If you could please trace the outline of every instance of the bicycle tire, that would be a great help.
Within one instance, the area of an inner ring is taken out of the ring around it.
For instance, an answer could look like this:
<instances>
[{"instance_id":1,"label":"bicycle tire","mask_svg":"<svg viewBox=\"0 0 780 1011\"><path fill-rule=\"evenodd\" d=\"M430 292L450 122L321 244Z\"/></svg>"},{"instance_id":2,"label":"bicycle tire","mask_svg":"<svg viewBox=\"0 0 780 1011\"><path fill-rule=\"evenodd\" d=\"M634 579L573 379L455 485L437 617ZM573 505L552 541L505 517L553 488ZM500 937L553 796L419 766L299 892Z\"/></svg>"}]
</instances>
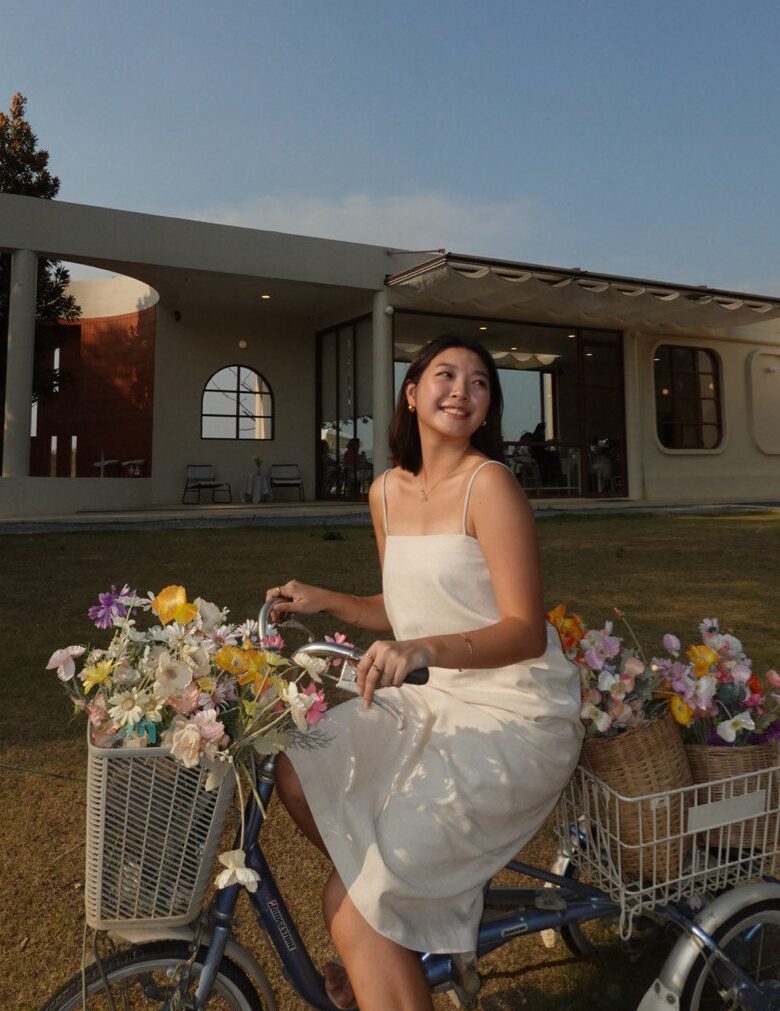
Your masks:
<instances>
[{"instance_id":1,"label":"bicycle tire","mask_svg":"<svg viewBox=\"0 0 780 1011\"><path fill-rule=\"evenodd\" d=\"M753 941L757 939L761 942L761 950L774 947L775 956L770 969L773 973L771 980L780 981L780 898L749 902L723 922L712 933L713 939L726 949L738 964L752 975L757 971L763 973L767 967L756 969L745 964L745 956L749 953L746 947L746 935L750 928L761 926L762 932L767 928L771 928L771 936L758 938L758 931L753 931L754 937L749 939L750 950L754 950ZM714 1011L718 1009L737 1008L735 1004L718 1003L719 998L716 993L711 995L706 988L717 991L716 964L702 953L693 964L681 989L680 1000L681 1011ZM780 1008L780 992L765 1009Z\"/></svg>"},{"instance_id":2,"label":"bicycle tire","mask_svg":"<svg viewBox=\"0 0 780 1011\"><path fill-rule=\"evenodd\" d=\"M114 992L123 990L134 999L130 1007L135 1011L151 1011L162 1007L165 997L165 971L190 957L189 946L183 942L164 941L139 946L102 960L102 969ZM215 982L214 992L207 1004L207 1011L259 1011L264 1011L263 1005L254 987L242 969L229 959L223 956ZM82 974L79 972L53 995L40 1011L79 1011L82 1007ZM108 1007L98 967L93 964L86 971L87 996L95 998L94 1002L87 1001L87 1011L103 1011ZM194 964L194 978L196 978L208 948L201 946ZM115 1002L118 1008L128 1006L121 999ZM132 984L135 992L126 990ZM144 994L143 988L148 987L149 993Z\"/></svg>"},{"instance_id":3,"label":"bicycle tire","mask_svg":"<svg viewBox=\"0 0 780 1011\"><path fill-rule=\"evenodd\" d=\"M621 943L617 929L619 917L615 917L589 921L585 931L580 923L575 921L562 925L560 929L561 938L571 954L580 960L591 961L614 955L614 949L619 945L628 952L630 958L639 958L645 951L647 946L656 943L661 933L661 928L657 923L645 917L639 917L635 925L637 934L629 944ZM562 872L562 876L576 880L579 876L579 870L573 862L568 861Z\"/></svg>"}]
</instances>

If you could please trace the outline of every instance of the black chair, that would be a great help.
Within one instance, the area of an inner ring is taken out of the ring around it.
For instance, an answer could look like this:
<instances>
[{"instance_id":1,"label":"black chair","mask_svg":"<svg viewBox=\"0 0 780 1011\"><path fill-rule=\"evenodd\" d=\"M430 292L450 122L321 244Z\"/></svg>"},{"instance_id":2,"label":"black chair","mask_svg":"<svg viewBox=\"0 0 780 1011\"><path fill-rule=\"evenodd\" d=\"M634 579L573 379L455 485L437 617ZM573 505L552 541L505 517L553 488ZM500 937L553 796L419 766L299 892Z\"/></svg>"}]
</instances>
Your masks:
<instances>
[{"instance_id":1,"label":"black chair","mask_svg":"<svg viewBox=\"0 0 780 1011\"><path fill-rule=\"evenodd\" d=\"M298 464L272 464L270 468L269 482L272 491L276 488L298 488L300 501L304 501L304 496L303 481Z\"/></svg>"},{"instance_id":2,"label":"black chair","mask_svg":"<svg viewBox=\"0 0 780 1011\"><path fill-rule=\"evenodd\" d=\"M184 491L182 497L182 504L200 504L202 491L210 491L212 504L216 501L215 497L217 493L227 494L227 502L232 504L232 493L230 484L226 482L219 482L213 465L187 465ZM187 495L197 495L197 503L187 502Z\"/></svg>"}]
</instances>

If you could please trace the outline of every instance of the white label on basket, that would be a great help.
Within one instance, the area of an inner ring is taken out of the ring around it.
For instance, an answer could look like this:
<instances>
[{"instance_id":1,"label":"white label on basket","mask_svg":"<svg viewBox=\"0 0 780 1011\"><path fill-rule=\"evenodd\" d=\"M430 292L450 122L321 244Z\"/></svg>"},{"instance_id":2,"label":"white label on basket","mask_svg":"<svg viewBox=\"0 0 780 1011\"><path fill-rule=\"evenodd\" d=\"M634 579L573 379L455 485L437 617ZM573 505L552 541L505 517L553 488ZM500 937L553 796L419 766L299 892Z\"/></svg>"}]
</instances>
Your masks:
<instances>
[{"instance_id":1,"label":"white label on basket","mask_svg":"<svg viewBox=\"0 0 780 1011\"><path fill-rule=\"evenodd\" d=\"M688 811L688 832L704 831L740 822L765 813L767 809L767 791L763 789L734 797L694 806Z\"/></svg>"}]
</instances>

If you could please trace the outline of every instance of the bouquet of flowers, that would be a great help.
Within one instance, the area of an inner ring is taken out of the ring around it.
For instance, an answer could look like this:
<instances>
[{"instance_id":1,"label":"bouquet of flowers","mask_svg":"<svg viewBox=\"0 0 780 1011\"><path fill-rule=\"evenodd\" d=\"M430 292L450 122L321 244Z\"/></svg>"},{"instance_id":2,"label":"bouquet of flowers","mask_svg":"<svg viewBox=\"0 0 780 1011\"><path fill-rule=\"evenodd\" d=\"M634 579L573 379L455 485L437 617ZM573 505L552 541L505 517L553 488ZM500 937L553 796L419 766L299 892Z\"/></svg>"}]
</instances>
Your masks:
<instances>
[{"instance_id":1,"label":"bouquet of flowers","mask_svg":"<svg viewBox=\"0 0 780 1011\"><path fill-rule=\"evenodd\" d=\"M641 648L622 611L615 608L616 617L624 623L634 644L628 647L622 638L614 633L613 622L607 621L601 629L587 628L578 614L567 614L565 605L561 604L547 614L547 619L558 631L564 653L580 669L582 696L581 718L585 724L587 737L613 737L622 732L649 724L663 712L666 702L658 697L659 678L646 662Z\"/></svg>"},{"instance_id":2,"label":"bouquet of flowers","mask_svg":"<svg viewBox=\"0 0 780 1011\"><path fill-rule=\"evenodd\" d=\"M78 711L88 714L92 744L104 748L142 748L159 744L169 748L173 758L187 768L206 768L205 790L215 790L230 772L234 773L241 797L241 772L260 803L248 765L251 754L265 756L283 750L299 734L305 734L320 721L327 707L320 680L330 664L326 660L296 653L290 661L281 654L284 643L277 634L261 640L257 621L227 623L227 610L200 598L188 602L185 587L173 585L141 598L126 585L102 594L88 613L99 629L114 631L107 647L70 645L53 653L46 668L55 670ZM219 856L226 868L216 880L219 888L240 879L256 887L257 874L244 866L244 852L238 849ZM147 628L140 627L136 618L148 611L155 617Z\"/></svg>"},{"instance_id":3,"label":"bouquet of flowers","mask_svg":"<svg viewBox=\"0 0 780 1011\"><path fill-rule=\"evenodd\" d=\"M296 653L291 662L279 653L285 644L278 635L259 640L257 622L252 619L239 625L226 623L228 611L200 598L188 603L185 587L174 585L139 598L128 586L99 595L99 602L88 612L98 629L115 629L107 648L72 645L53 653L46 668L56 670L76 709L88 713L93 743L101 747L141 747L163 743L185 767L192 768L202 761L215 769L251 749L260 756L280 751L290 743L295 732L303 733L318 722L326 710L320 675L328 669L328 661ZM152 611L159 621L144 630L137 625L135 614Z\"/></svg>"},{"instance_id":4,"label":"bouquet of flowers","mask_svg":"<svg viewBox=\"0 0 780 1011\"><path fill-rule=\"evenodd\" d=\"M700 641L687 649L683 658L680 640L674 634L667 634L662 638L666 656L652 658L652 666L670 700L670 708L677 722L682 726L684 739L691 744L725 745L740 746L780 740L780 675L774 670L767 671L763 680L753 673L751 660L745 655L742 644L734 635L721 631L718 620L705 618L699 625Z\"/></svg>"}]
</instances>

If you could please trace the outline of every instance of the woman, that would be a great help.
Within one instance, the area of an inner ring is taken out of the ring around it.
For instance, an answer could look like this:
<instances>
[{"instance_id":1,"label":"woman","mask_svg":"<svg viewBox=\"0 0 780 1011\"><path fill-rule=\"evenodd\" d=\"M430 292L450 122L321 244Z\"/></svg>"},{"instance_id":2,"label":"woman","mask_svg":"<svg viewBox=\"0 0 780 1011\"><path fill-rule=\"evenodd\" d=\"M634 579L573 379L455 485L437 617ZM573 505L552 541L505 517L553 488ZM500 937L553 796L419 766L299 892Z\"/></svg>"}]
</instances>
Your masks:
<instances>
[{"instance_id":1,"label":"woman","mask_svg":"<svg viewBox=\"0 0 780 1011\"><path fill-rule=\"evenodd\" d=\"M357 667L361 698L334 708L325 727L328 743L321 748L290 748L277 764L279 794L301 829L335 863L323 897L325 919L346 971L332 963L325 968L329 992L336 1005L347 1008L356 997L362 1011L416 1011L433 1007L415 951L472 952L482 909L482 886L535 834L574 769L581 744L579 685L576 669L563 656L555 630L545 624L538 553L531 509L513 474L502 464L501 393L496 367L484 347L456 338L441 338L424 347L407 371L391 428L390 443L396 466L373 482L368 496L383 572L383 594L363 598L289 581L267 593L287 597L274 614L323 612L377 633L392 628L395 637L376 639ZM403 711L406 726L401 733L392 715L370 703L376 691ZM410 670L430 667L427 686L402 685Z\"/></svg>"}]
</instances>

